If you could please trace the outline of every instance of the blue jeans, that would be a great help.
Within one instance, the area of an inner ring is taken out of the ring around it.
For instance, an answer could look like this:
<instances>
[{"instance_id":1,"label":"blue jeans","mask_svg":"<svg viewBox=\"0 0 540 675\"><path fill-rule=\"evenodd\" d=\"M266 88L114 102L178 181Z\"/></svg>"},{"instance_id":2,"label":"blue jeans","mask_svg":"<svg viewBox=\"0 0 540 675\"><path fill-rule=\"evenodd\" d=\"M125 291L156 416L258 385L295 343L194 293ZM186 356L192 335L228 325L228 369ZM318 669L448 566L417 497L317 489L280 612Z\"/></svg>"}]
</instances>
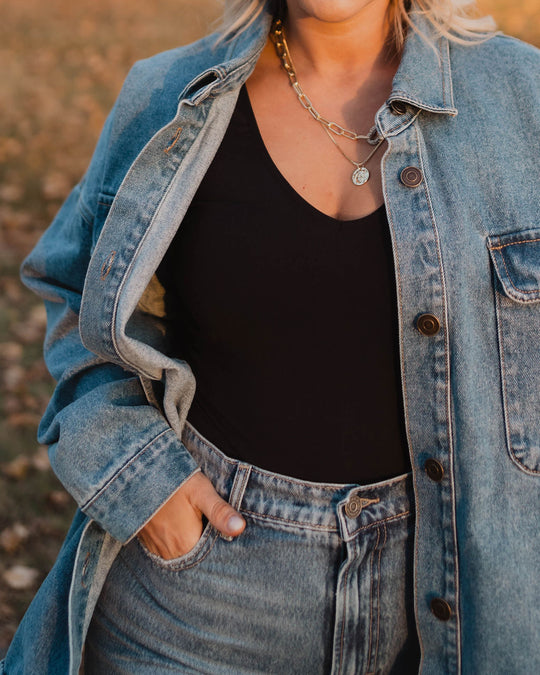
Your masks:
<instances>
[{"instance_id":1,"label":"blue jeans","mask_svg":"<svg viewBox=\"0 0 540 675\"><path fill-rule=\"evenodd\" d=\"M199 673L241 675L271 673L288 675L418 673L419 653L413 610L413 566L414 520L411 475L367 486L319 484L277 475L226 457L187 424L182 440L221 495L242 513L248 523L243 535L229 542L208 524L194 550L169 562L147 551L136 538L124 547L115 561L106 582L91 623L85 649L86 674L156 675L162 673Z\"/></svg>"}]
</instances>

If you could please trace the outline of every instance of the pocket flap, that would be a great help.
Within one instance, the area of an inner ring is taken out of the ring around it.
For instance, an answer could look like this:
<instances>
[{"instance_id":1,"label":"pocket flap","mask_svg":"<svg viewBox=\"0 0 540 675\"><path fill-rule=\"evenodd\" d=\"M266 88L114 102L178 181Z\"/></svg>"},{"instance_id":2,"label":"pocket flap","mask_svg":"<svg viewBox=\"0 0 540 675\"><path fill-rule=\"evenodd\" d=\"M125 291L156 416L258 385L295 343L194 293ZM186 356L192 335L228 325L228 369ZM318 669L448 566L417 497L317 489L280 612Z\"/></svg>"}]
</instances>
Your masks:
<instances>
[{"instance_id":1,"label":"pocket flap","mask_svg":"<svg viewBox=\"0 0 540 675\"><path fill-rule=\"evenodd\" d=\"M537 228L518 232L488 237L487 244L496 273L506 296L520 303L540 302L540 228Z\"/></svg>"}]
</instances>

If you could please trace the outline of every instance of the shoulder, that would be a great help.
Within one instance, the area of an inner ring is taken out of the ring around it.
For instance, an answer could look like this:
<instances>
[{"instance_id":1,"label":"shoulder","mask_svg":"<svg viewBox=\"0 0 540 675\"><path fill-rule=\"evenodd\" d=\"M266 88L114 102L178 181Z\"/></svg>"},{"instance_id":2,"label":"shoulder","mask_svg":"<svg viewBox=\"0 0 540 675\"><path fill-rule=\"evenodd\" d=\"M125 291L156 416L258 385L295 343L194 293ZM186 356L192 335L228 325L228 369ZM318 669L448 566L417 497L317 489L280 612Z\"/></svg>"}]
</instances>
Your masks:
<instances>
[{"instance_id":1,"label":"shoulder","mask_svg":"<svg viewBox=\"0 0 540 675\"><path fill-rule=\"evenodd\" d=\"M115 106L122 117L133 117L148 109L152 109L152 114L158 117L167 117L164 123L174 114L181 93L191 81L206 70L218 65L225 57L223 46L216 46L216 35L210 35L196 42L160 53L135 63L125 81Z\"/></svg>"},{"instance_id":2,"label":"shoulder","mask_svg":"<svg viewBox=\"0 0 540 675\"><path fill-rule=\"evenodd\" d=\"M479 57L490 58L497 56L502 66L519 66L524 60L538 63L540 56L540 50L534 46L514 37L505 34L501 32L497 32L494 36L486 40L475 43L473 47L478 54ZM463 49L469 49L469 45L465 45Z\"/></svg>"},{"instance_id":3,"label":"shoulder","mask_svg":"<svg viewBox=\"0 0 540 675\"><path fill-rule=\"evenodd\" d=\"M502 128L519 127L531 140L538 133L540 125L540 50L515 38L498 33L490 39L470 45L450 44L452 80L456 106L461 113L467 110L491 124Z\"/></svg>"},{"instance_id":4,"label":"shoulder","mask_svg":"<svg viewBox=\"0 0 540 675\"><path fill-rule=\"evenodd\" d=\"M162 52L148 58L135 63L126 79L123 90L129 92L136 91L140 93L172 87L177 96L183 87L192 79L205 70L220 63L224 59L226 49L225 45L217 43L216 34L211 34L193 43Z\"/></svg>"},{"instance_id":5,"label":"shoulder","mask_svg":"<svg viewBox=\"0 0 540 675\"><path fill-rule=\"evenodd\" d=\"M192 80L210 68L219 66L226 56L226 48L223 44L216 47L216 35L210 35L194 43L159 53L149 58L137 62L133 65L126 78L100 138L87 175L85 190L85 201L95 202L100 193L114 196L128 169L152 136L174 118L182 93Z\"/></svg>"},{"instance_id":6,"label":"shoulder","mask_svg":"<svg viewBox=\"0 0 540 675\"><path fill-rule=\"evenodd\" d=\"M498 87L506 88L521 83L535 83L537 87L540 82L540 50L531 45L501 33L498 33L489 39L465 45L453 42L450 43L453 77L459 80L464 79L470 82L489 82L492 90L497 91Z\"/></svg>"}]
</instances>

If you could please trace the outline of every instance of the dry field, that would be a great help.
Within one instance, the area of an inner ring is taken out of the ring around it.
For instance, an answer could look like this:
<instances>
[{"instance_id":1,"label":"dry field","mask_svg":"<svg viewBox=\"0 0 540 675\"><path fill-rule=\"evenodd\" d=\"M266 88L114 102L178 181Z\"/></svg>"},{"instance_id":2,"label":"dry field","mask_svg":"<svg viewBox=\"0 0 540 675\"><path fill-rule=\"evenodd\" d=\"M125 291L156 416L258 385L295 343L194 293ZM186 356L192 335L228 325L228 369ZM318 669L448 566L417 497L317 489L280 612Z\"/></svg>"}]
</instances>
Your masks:
<instances>
[{"instance_id":1,"label":"dry field","mask_svg":"<svg viewBox=\"0 0 540 675\"><path fill-rule=\"evenodd\" d=\"M70 189L84 171L104 119L129 68L135 60L188 41L204 33L218 12L218 0L156 0L152 3L135 0L0 0L0 206L0 650L6 646L30 598L54 559L73 510L73 503L49 471L46 450L35 442L35 430L52 387L40 356L45 316L39 301L19 285L17 272L20 261L53 216ZM494 15L504 30L540 46L540 10L537 0L521 0L518 15L511 0L481 0L482 9Z\"/></svg>"}]
</instances>

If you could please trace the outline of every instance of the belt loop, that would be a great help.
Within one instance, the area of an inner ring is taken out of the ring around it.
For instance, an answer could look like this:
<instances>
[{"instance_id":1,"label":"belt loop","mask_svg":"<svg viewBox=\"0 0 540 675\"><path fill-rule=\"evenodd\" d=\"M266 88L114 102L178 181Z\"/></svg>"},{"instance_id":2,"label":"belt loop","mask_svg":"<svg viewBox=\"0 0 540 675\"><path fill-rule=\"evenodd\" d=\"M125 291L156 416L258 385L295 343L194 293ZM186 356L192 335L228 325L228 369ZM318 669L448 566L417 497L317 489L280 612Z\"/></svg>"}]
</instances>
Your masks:
<instances>
[{"instance_id":1,"label":"belt loop","mask_svg":"<svg viewBox=\"0 0 540 675\"><path fill-rule=\"evenodd\" d=\"M252 469L251 465L238 463L236 473L231 491L230 493L229 500L230 505L236 510L240 508L250 475Z\"/></svg>"},{"instance_id":2,"label":"belt loop","mask_svg":"<svg viewBox=\"0 0 540 675\"><path fill-rule=\"evenodd\" d=\"M249 465L238 463L231 491L229 497L229 503L235 510L239 510L241 505L251 472L252 467ZM222 534L219 536L228 541L232 541L234 537L227 536Z\"/></svg>"}]
</instances>

